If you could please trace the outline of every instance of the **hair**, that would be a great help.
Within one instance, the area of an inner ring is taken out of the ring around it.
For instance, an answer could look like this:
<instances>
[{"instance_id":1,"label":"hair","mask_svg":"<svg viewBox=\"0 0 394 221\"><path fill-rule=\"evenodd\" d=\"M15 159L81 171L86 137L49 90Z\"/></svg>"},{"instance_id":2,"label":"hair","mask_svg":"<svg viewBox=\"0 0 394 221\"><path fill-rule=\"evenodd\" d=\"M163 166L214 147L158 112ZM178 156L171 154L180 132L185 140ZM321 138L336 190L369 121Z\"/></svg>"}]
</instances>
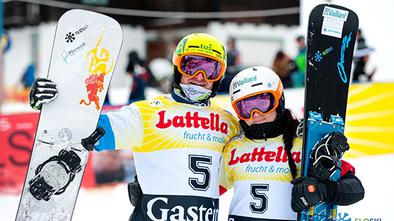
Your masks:
<instances>
[{"instance_id":1,"label":"hair","mask_svg":"<svg viewBox=\"0 0 394 221\"><path fill-rule=\"evenodd\" d=\"M283 123L284 130L283 132L283 136L284 148L286 152L288 158L288 162L293 179L297 178L297 168L293 158L292 158L291 154L291 150L293 147L293 143L295 136L296 138L296 133L299 122L294 116L292 112L288 109L285 109L282 117L284 118Z\"/></svg>"},{"instance_id":2,"label":"hair","mask_svg":"<svg viewBox=\"0 0 394 221\"><path fill-rule=\"evenodd\" d=\"M305 39L306 38L302 35L300 35L296 37L296 40L299 41L304 41Z\"/></svg>"},{"instance_id":3,"label":"hair","mask_svg":"<svg viewBox=\"0 0 394 221\"><path fill-rule=\"evenodd\" d=\"M285 55L284 51L280 50L276 53L274 60L279 59L283 59L281 58L285 57Z\"/></svg>"}]
</instances>

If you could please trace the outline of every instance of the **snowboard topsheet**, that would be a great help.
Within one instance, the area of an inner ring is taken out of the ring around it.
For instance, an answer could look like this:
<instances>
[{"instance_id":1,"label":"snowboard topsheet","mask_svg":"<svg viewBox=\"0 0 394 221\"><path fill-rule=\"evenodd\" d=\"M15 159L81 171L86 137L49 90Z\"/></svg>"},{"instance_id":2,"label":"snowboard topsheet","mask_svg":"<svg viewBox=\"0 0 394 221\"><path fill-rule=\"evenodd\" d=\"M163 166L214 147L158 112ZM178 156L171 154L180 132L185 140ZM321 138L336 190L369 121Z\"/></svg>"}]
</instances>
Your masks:
<instances>
[{"instance_id":1,"label":"snowboard topsheet","mask_svg":"<svg viewBox=\"0 0 394 221\"><path fill-rule=\"evenodd\" d=\"M102 14L76 9L69 11L62 15L58 22L53 45L48 76L57 85L58 93L57 99L48 104L44 104L41 110L32 153L16 217L16 221L40 221L71 220L85 166L88 158L88 152L81 146L81 139L87 137L95 130L120 49L122 41L122 33L120 25L113 19Z\"/></svg>"},{"instance_id":2,"label":"snowboard topsheet","mask_svg":"<svg viewBox=\"0 0 394 221\"><path fill-rule=\"evenodd\" d=\"M348 91L353 54L358 26L358 17L354 12L344 7L330 4L323 4L317 6L311 11L308 24L307 47L307 64L305 94L304 117L303 157L301 174L307 177L310 164L310 154L315 144L328 133L335 131L342 133L344 132L345 121ZM298 220L311 220L315 221L326 220L332 220L336 218L336 205L331 205L323 202L307 210L302 211L298 216ZM339 180L340 174L338 170L330 178L330 180Z\"/></svg>"}]
</instances>

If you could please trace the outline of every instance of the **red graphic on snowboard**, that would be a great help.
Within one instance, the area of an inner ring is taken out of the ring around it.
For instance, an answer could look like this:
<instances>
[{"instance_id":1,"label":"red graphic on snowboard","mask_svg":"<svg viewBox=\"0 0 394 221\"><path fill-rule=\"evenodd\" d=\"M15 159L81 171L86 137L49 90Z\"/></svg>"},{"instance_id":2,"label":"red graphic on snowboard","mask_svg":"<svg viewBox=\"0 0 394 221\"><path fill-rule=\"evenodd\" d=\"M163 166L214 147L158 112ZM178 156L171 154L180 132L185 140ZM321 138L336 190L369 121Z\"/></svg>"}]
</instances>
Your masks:
<instances>
[{"instance_id":1,"label":"red graphic on snowboard","mask_svg":"<svg viewBox=\"0 0 394 221\"><path fill-rule=\"evenodd\" d=\"M99 51L99 46L101 42L103 36L100 36L95 48L92 49L86 56L87 59L90 59L90 63L88 71L89 75L85 80L86 89L87 93L88 101L84 99L80 99L80 104L90 105L94 102L96 110L100 110L100 102L98 94L100 92L104 89L104 85L105 75L112 71L114 64L112 60L110 66L107 70L107 68L109 65L109 58L110 54L106 48L102 48Z\"/></svg>"}]
</instances>

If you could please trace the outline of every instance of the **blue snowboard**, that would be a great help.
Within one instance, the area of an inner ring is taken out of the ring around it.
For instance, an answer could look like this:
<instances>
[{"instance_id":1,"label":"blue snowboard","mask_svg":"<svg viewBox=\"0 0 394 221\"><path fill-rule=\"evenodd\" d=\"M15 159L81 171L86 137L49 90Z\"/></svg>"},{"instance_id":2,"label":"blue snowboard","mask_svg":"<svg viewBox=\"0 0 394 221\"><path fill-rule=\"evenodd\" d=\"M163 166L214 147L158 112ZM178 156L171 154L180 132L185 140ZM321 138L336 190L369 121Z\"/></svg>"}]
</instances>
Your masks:
<instances>
[{"instance_id":1,"label":"blue snowboard","mask_svg":"<svg viewBox=\"0 0 394 221\"><path fill-rule=\"evenodd\" d=\"M307 61L304 114L304 130L302 171L302 175L306 176L310 167L310 156L312 149L317 142L328 133L335 131L344 132L349 82L351 81L350 76L354 47L358 28L358 17L354 12L344 7L328 4L322 4L315 7L311 12L309 19L307 41ZM321 203L309 209L301 212L298 216L298 220L304 221L308 220L312 221L335 220L336 218L337 205L333 205L325 203ZM340 177L340 170L330 177L330 180L338 180Z\"/></svg>"}]
</instances>

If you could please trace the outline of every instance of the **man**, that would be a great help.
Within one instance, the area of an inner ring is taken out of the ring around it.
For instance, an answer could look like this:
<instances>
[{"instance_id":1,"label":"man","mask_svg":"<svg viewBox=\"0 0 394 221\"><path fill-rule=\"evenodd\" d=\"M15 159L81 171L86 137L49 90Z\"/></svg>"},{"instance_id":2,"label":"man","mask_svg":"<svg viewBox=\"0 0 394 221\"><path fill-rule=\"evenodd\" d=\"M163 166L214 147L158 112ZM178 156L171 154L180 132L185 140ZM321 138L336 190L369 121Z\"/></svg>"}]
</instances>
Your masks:
<instances>
[{"instance_id":1,"label":"man","mask_svg":"<svg viewBox=\"0 0 394 221\"><path fill-rule=\"evenodd\" d=\"M293 87L304 87L305 82L306 64L306 47L305 40L304 36L299 36L296 38L296 42L298 49L298 53L296 57L295 56L294 61L298 70L292 74L292 79Z\"/></svg>"},{"instance_id":2,"label":"man","mask_svg":"<svg viewBox=\"0 0 394 221\"><path fill-rule=\"evenodd\" d=\"M143 194L142 198L138 202L129 220L217 220L218 212L220 158L225 144L238 133L239 127L235 118L229 113L219 108L210 105L210 98L215 96L220 81L226 69L226 51L222 43L217 39L207 34L195 33L185 37L179 42L173 55L174 75L173 90L170 95L163 95L149 101L140 101L124 107L118 111L102 114L99 120L98 127L102 127L106 132L104 136L95 147L96 151L132 148L138 178ZM57 91L53 82L47 79L38 79L31 92L31 106L39 110L43 103L47 103L56 98Z\"/></svg>"},{"instance_id":3,"label":"man","mask_svg":"<svg viewBox=\"0 0 394 221\"><path fill-rule=\"evenodd\" d=\"M362 33L361 29L360 28L357 32L356 38L357 42L356 47L357 45L354 55L354 64L355 64L352 75L352 82L355 83L364 82L368 82L372 81L374 75L375 75L377 68L375 67L369 72L366 70L369 59L370 61L370 56L375 50L374 48L370 47L366 44L366 41Z\"/></svg>"}]
</instances>

